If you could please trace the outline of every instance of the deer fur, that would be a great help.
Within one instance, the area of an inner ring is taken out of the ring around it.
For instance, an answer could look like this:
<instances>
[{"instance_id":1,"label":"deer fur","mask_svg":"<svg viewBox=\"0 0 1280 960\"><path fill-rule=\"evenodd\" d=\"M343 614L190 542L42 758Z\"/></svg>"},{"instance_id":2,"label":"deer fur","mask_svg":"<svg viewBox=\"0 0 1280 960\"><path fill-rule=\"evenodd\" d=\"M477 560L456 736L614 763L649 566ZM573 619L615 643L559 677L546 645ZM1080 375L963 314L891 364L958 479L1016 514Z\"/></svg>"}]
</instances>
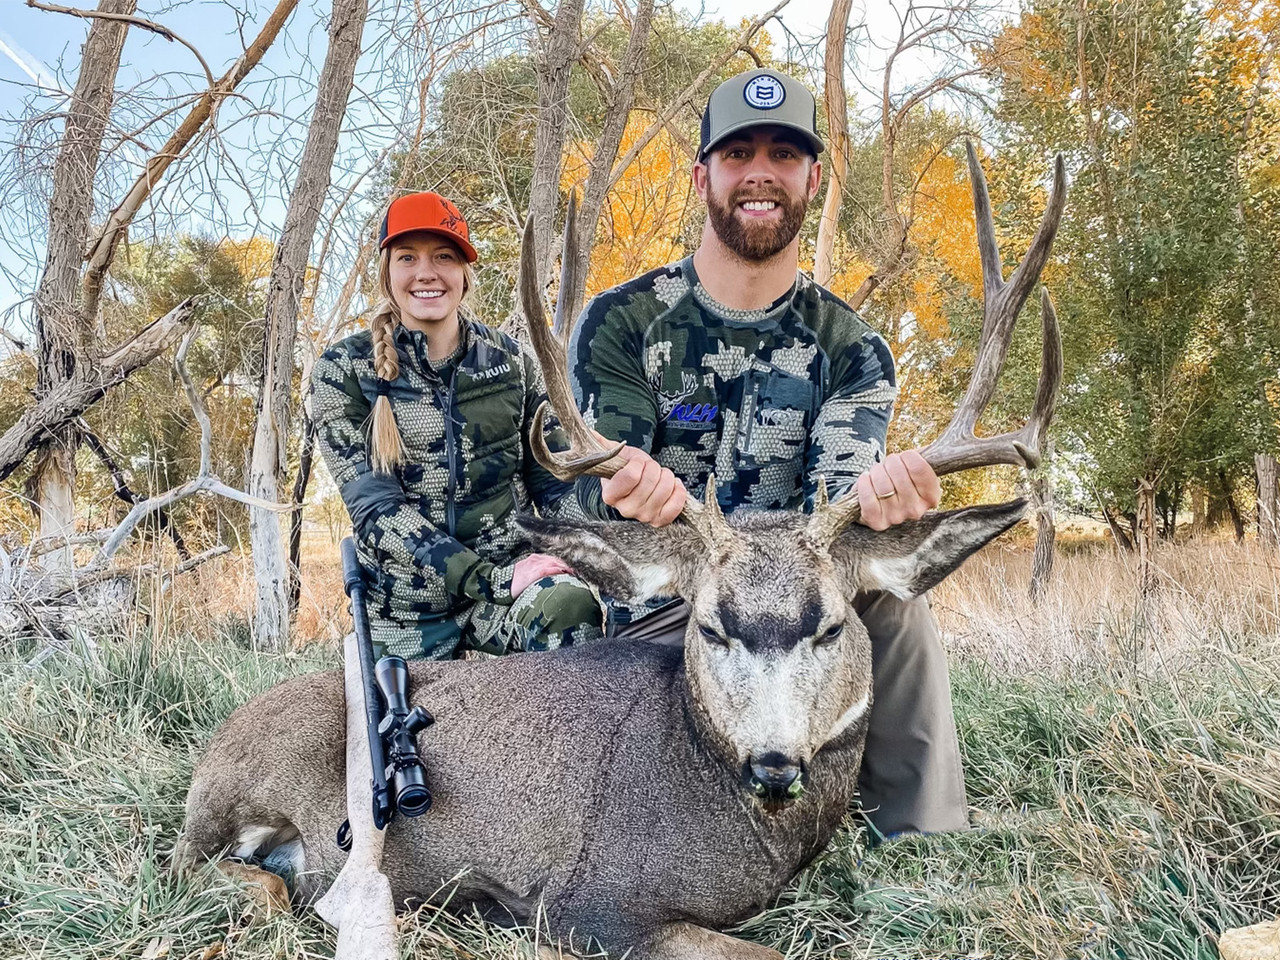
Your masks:
<instances>
[{"instance_id":1,"label":"deer fur","mask_svg":"<svg viewBox=\"0 0 1280 960\"><path fill-rule=\"evenodd\" d=\"M615 642L488 661L411 663L411 697L437 719L418 739L435 800L430 812L418 819L398 818L389 826L381 865L399 907L416 900L443 902L506 923L533 923L541 911L554 937L568 950L602 949L641 960L780 956L717 932L765 908L830 841L853 801L871 702L871 644L851 605L861 589L887 589L909 596L935 583L1023 515L1023 502L933 515L882 533L850 527L828 548L810 539L801 513L739 513L721 520L723 536L711 542L688 524L655 529L632 523L570 525L530 519L529 531L542 549L563 556L600 587L633 600L673 590L693 606L684 648ZM193 778L179 860L190 863L256 844L259 856L283 841L296 843L301 898L314 899L334 880L346 858L333 839L345 816L346 711L340 671L289 680L238 709L215 735ZM759 792L752 766L797 767L802 787L795 796Z\"/></svg>"}]
</instances>

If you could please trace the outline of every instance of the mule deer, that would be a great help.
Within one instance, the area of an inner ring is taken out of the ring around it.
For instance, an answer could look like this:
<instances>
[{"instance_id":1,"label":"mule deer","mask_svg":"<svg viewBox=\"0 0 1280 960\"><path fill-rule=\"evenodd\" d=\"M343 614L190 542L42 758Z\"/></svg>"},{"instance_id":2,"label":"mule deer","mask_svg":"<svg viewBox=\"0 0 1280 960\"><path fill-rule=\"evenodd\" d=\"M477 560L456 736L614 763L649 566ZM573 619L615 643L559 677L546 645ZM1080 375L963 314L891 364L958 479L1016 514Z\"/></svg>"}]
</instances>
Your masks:
<instances>
[{"instance_id":1,"label":"mule deer","mask_svg":"<svg viewBox=\"0 0 1280 960\"><path fill-rule=\"evenodd\" d=\"M1023 501L937 513L879 534L859 525L856 496L830 504L822 486L812 515L790 512L721 514L711 487L703 503L690 499L680 522L658 529L635 523L564 524L531 518L527 526L539 549L567 558L583 577L623 600L678 594L693 608L683 649L660 645L611 643L484 662L419 662L411 665L412 698L437 718L419 743L436 803L426 816L390 825L383 867L397 902L443 896L497 919L528 924L542 911L553 935L568 949L596 947L642 960L780 960L779 953L717 932L764 908L828 844L853 800L871 701L871 646L852 606L856 594L877 589L911 597L931 588L973 552L1021 518ZM229 850L244 856L287 845L306 898L325 890L345 859L332 840L345 815L343 676L332 672L287 681L238 709L216 734L196 772L188 800L182 858L211 858ZM972 147L968 149L984 276L984 325L972 382L948 429L923 455L939 474L992 463L1035 465L1061 373L1060 343L1052 304L1042 291L1043 351L1041 378L1030 421L1018 432L979 439L972 431L996 384L1014 323L1048 256L1065 201L1065 173L1058 157L1048 208L1027 254L1008 282L1004 282L983 174ZM541 440L544 406L531 429L540 462L563 478L614 472L618 450L601 443L576 413L560 346L548 332L539 293L530 231L526 230L519 288L555 410L573 444L567 453L552 453Z\"/></svg>"}]
</instances>

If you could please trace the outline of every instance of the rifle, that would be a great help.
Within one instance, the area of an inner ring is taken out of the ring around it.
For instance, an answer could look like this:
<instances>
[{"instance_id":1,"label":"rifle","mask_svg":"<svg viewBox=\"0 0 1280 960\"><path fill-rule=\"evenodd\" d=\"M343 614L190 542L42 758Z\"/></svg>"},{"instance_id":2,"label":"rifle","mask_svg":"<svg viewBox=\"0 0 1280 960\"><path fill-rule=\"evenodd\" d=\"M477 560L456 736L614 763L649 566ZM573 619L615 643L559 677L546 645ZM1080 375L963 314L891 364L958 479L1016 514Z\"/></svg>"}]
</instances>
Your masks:
<instances>
[{"instance_id":1,"label":"rifle","mask_svg":"<svg viewBox=\"0 0 1280 960\"><path fill-rule=\"evenodd\" d=\"M340 547L345 591L350 600L365 697L366 726L371 758L373 819L376 829L384 829L397 811L409 817L418 817L430 808L432 799L425 782L425 770L417 749L415 735L433 722L433 717L421 706L408 709L408 668L404 659L397 656L384 656L375 661L366 605L364 571L358 559L353 538L346 537ZM345 822L338 835L338 843L345 851L350 849L350 827Z\"/></svg>"}]
</instances>

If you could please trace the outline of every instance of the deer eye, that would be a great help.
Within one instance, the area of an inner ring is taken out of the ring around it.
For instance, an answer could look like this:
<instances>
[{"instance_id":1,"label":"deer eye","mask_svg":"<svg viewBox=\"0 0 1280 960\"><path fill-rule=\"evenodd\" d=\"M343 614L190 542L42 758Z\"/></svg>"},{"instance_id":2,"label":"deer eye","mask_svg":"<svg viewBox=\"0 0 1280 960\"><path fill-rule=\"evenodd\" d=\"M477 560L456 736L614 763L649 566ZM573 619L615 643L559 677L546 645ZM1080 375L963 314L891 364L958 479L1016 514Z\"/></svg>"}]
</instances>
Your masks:
<instances>
[{"instance_id":1,"label":"deer eye","mask_svg":"<svg viewBox=\"0 0 1280 960\"><path fill-rule=\"evenodd\" d=\"M710 644L725 649L729 649L729 641L712 627L700 624L698 628L700 635Z\"/></svg>"},{"instance_id":2,"label":"deer eye","mask_svg":"<svg viewBox=\"0 0 1280 960\"><path fill-rule=\"evenodd\" d=\"M843 633L844 627L844 623L839 623L832 626L815 638L814 644L819 647L829 645L837 641Z\"/></svg>"}]
</instances>

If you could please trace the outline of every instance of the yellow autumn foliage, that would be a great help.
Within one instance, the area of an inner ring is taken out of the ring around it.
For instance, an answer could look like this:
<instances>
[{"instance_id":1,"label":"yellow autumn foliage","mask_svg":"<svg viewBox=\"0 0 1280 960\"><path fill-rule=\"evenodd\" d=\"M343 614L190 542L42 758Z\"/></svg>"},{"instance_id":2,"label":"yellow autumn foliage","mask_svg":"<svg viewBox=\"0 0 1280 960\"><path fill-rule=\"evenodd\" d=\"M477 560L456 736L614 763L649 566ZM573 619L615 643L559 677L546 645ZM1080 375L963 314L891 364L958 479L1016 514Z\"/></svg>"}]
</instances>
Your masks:
<instances>
[{"instance_id":1,"label":"yellow autumn foliage","mask_svg":"<svg viewBox=\"0 0 1280 960\"><path fill-rule=\"evenodd\" d=\"M586 284L587 297L684 256L685 249L681 239L682 227L689 205L694 199L687 157L667 131L663 129L646 145L606 197L591 256ZM579 141L568 145L560 185L566 191L586 189L594 143ZM649 126L646 114L632 113L622 139L618 156L626 155Z\"/></svg>"}]
</instances>

